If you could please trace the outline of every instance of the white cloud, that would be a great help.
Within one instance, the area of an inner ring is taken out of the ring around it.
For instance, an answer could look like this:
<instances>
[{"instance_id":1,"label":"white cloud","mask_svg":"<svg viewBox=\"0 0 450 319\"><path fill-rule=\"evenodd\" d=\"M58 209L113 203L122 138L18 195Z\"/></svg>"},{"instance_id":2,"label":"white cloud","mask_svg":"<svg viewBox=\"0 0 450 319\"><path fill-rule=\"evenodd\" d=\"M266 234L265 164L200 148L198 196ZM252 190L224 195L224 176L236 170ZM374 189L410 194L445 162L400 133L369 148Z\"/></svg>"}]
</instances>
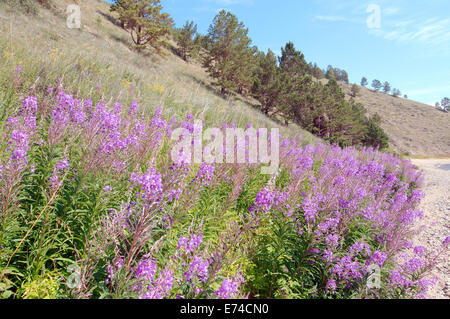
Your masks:
<instances>
[{"instance_id":1,"label":"white cloud","mask_svg":"<svg viewBox=\"0 0 450 319\"><path fill-rule=\"evenodd\" d=\"M390 40L401 42L413 42L431 45L436 45L450 41L450 19L433 19L423 20L417 19L415 20L404 20L398 21L388 24L385 23L383 29L377 30L369 30L370 33L384 38Z\"/></svg>"},{"instance_id":2,"label":"white cloud","mask_svg":"<svg viewBox=\"0 0 450 319\"><path fill-rule=\"evenodd\" d=\"M387 8L383 8L382 11L383 15L388 16L390 16L398 14L400 12L400 8L396 7L385 7Z\"/></svg>"},{"instance_id":3,"label":"white cloud","mask_svg":"<svg viewBox=\"0 0 450 319\"><path fill-rule=\"evenodd\" d=\"M324 21L329 21L333 22L342 21L348 21L348 19L342 16L328 16L318 15L320 16L315 16L316 19Z\"/></svg>"}]
</instances>

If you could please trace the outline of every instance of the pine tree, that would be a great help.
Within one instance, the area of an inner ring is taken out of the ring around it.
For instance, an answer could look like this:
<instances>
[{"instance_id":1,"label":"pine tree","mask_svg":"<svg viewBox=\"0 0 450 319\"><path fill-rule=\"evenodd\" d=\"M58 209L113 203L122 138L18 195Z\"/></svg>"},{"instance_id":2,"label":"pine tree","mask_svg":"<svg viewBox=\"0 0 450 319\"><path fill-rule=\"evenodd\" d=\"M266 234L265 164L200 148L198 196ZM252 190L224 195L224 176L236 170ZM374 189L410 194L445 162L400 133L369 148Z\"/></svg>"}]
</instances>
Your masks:
<instances>
[{"instance_id":1,"label":"pine tree","mask_svg":"<svg viewBox=\"0 0 450 319\"><path fill-rule=\"evenodd\" d=\"M378 92L382 87L382 83L379 80L375 79L374 81L373 79L372 86L374 89L374 90Z\"/></svg>"},{"instance_id":2,"label":"pine tree","mask_svg":"<svg viewBox=\"0 0 450 319\"><path fill-rule=\"evenodd\" d=\"M392 91L392 96L397 97L401 96L401 91L398 89L394 88Z\"/></svg>"},{"instance_id":3,"label":"pine tree","mask_svg":"<svg viewBox=\"0 0 450 319\"><path fill-rule=\"evenodd\" d=\"M370 118L378 125L380 125L382 120L381 116L377 113L376 113Z\"/></svg>"},{"instance_id":4,"label":"pine tree","mask_svg":"<svg viewBox=\"0 0 450 319\"><path fill-rule=\"evenodd\" d=\"M324 78L324 74L321 68L319 67L318 67L317 63L309 63L309 69L308 73L317 79L321 79Z\"/></svg>"},{"instance_id":5,"label":"pine tree","mask_svg":"<svg viewBox=\"0 0 450 319\"><path fill-rule=\"evenodd\" d=\"M299 77L308 74L308 65L304 58L304 54L297 50L292 42L288 42L283 49L281 47L282 54L280 58L279 56L279 61L280 67L282 71L287 73L291 78Z\"/></svg>"},{"instance_id":6,"label":"pine tree","mask_svg":"<svg viewBox=\"0 0 450 319\"><path fill-rule=\"evenodd\" d=\"M277 59L274 53L269 49L266 55L262 52L258 52L256 59L257 63L256 62L257 67L255 68L254 81L252 88L252 96L258 100L261 104L261 109L266 116L275 109L283 91L283 84L285 84L282 77L281 72L277 64Z\"/></svg>"},{"instance_id":7,"label":"pine tree","mask_svg":"<svg viewBox=\"0 0 450 319\"><path fill-rule=\"evenodd\" d=\"M450 98L446 97L442 99L441 103L441 107L445 112L449 112L450 110Z\"/></svg>"},{"instance_id":8,"label":"pine tree","mask_svg":"<svg viewBox=\"0 0 450 319\"><path fill-rule=\"evenodd\" d=\"M246 87L251 87L250 79L253 72L252 65L253 54L255 49L250 47L251 40L248 36L248 32L243 23L238 21L237 17L231 13L222 9L215 17L213 23L210 25L208 33L208 53L204 60L204 66L211 77L217 80L217 84L221 87L221 93L224 94L228 91L241 91Z\"/></svg>"},{"instance_id":9,"label":"pine tree","mask_svg":"<svg viewBox=\"0 0 450 319\"><path fill-rule=\"evenodd\" d=\"M336 73L334 68L330 65L328 65L325 75L326 78L330 80L337 80L339 75L337 74Z\"/></svg>"},{"instance_id":10,"label":"pine tree","mask_svg":"<svg viewBox=\"0 0 450 319\"><path fill-rule=\"evenodd\" d=\"M348 74L345 70L341 70L340 75L340 81L341 81L348 84L349 82Z\"/></svg>"},{"instance_id":11,"label":"pine tree","mask_svg":"<svg viewBox=\"0 0 450 319\"><path fill-rule=\"evenodd\" d=\"M381 151L387 149L389 146L389 137L384 131L373 119L369 119L367 122L367 128L365 136L363 140L363 141L366 146L370 146L379 148Z\"/></svg>"},{"instance_id":12,"label":"pine tree","mask_svg":"<svg viewBox=\"0 0 450 319\"><path fill-rule=\"evenodd\" d=\"M151 46L159 51L161 47L167 45L164 38L170 34L173 25L173 21L167 13L161 13L162 7L159 0L115 0L111 6L110 10L118 13L120 21L125 29L128 30L134 43L139 50L146 48L147 46Z\"/></svg>"},{"instance_id":13,"label":"pine tree","mask_svg":"<svg viewBox=\"0 0 450 319\"><path fill-rule=\"evenodd\" d=\"M366 77L363 77L361 81L361 86L366 87L368 85L368 81Z\"/></svg>"},{"instance_id":14,"label":"pine tree","mask_svg":"<svg viewBox=\"0 0 450 319\"><path fill-rule=\"evenodd\" d=\"M383 85L383 92L386 94L390 94L388 93L392 90L391 89L389 82L386 81Z\"/></svg>"},{"instance_id":15,"label":"pine tree","mask_svg":"<svg viewBox=\"0 0 450 319\"><path fill-rule=\"evenodd\" d=\"M175 38L177 42L179 50L180 55L186 62L190 58L195 47L195 43L194 41L197 35L197 25L192 21L186 21L184 27L178 30L177 30Z\"/></svg>"},{"instance_id":16,"label":"pine tree","mask_svg":"<svg viewBox=\"0 0 450 319\"><path fill-rule=\"evenodd\" d=\"M355 84L353 84L351 89L352 97L357 97L358 93L359 95L360 89L356 84Z\"/></svg>"}]
</instances>

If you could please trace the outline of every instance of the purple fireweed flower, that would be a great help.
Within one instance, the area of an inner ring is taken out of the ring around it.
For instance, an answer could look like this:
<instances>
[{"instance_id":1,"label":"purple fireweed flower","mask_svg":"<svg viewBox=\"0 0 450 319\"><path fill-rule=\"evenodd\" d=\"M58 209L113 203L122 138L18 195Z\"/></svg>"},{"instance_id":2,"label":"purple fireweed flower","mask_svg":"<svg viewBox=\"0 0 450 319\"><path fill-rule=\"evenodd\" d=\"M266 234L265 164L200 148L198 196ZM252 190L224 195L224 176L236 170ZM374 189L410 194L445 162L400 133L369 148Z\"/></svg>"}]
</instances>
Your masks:
<instances>
[{"instance_id":1,"label":"purple fireweed flower","mask_svg":"<svg viewBox=\"0 0 450 319\"><path fill-rule=\"evenodd\" d=\"M270 210L274 208L281 208L288 198L288 194L283 192L273 191L266 187L259 191L256 197L255 202L256 207L264 212L268 212Z\"/></svg>"},{"instance_id":2,"label":"purple fireweed flower","mask_svg":"<svg viewBox=\"0 0 450 319\"><path fill-rule=\"evenodd\" d=\"M106 282L106 284L109 284L113 282L115 278L116 273L123 267L124 263L124 258L121 256L120 256L113 261L114 262L108 264L107 266L107 270L108 276Z\"/></svg>"},{"instance_id":3,"label":"purple fireweed flower","mask_svg":"<svg viewBox=\"0 0 450 319\"><path fill-rule=\"evenodd\" d=\"M383 267L384 264L386 260L387 256L385 253L379 251L375 251L372 256L368 259L368 263L371 264L375 264L379 266L379 267Z\"/></svg>"},{"instance_id":4,"label":"purple fireweed flower","mask_svg":"<svg viewBox=\"0 0 450 319\"><path fill-rule=\"evenodd\" d=\"M192 182L197 182L197 181L206 186L210 186L214 173L215 169L215 165L214 163L210 164L202 163L200 168Z\"/></svg>"},{"instance_id":5,"label":"purple fireweed flower","mask_svg":"<svg viewBox=\"0 0 450 319\"><path fill-rule=\"evenodd\" d=\"M446 238L443 242L442 244L445 246L450 245L450 237L446 237Z\"/></svg>"},{"instance_id":6,"label":"purple fireweed flower","mask_svg":"<svg viewBox=\"0 0 450 319\"><path fill-rule=\"evenodd\" d=\"M239 277L232 279L225 278L222 283L221 287L217 290L215 292L216 296L221 299L236 299L239 292L239 287L243 282L243 281L242 277L237 276Z\"/></svg>"},{"instance_id":7,"label":"purple fireweed flower","mask_svg":"<svg viewBox=\"0 0 450 319\"><path fill-rule=\"evenodd\" d=\"M333 279L331 279L327 281L326 286L326 290L331 293L334 294L336 290L336 281Z\"/></svg>"},{"instance_id":8,"label":"purple fireweed flower","mask_svg":"<svg viewBox=\"0 0 450 319\"><path fill-rule=\"evenodd\" d=\"M142 279L149 282L152 282L156 273L157 269L157 265L156 264L153 260L148 258L149 259L144 259L140 261L137 268L135 273L135 277L138 279Z\"/></svg>"},{"instance_id":9,"label":"purple fireweed flower","mask_svg":"<svg viewBox=\"0 0 450 319\"><path fill-rule=\"evenodd\" d=\"M52 175L49 180L50 185L52 190L54 190L62 186L61 176L67 172L69 170L70 166L69 160L66 158L62 159L64 160L59 161L55 164L55 168Z\"/></svg>"},{"instance_id":10,"label":"purple fireweed flower","mask_svg":"<svg viewBox=\"0 0 450 319\"><path fill-rule=\"evenodd\" d=\"M421 257L425 254L426 248L422 246L418 246L414 248L414 252L417 256Z\"/></svg>"},{"instance_id":11,"label":"purple fireweed flower","mask_svg":"<svg viewBox=\"0 0 450 319\"><path fill-rule=\"evenodd\" d=\"M154 201L158 199L162 193L163 187L162 183L161 176L154 168L149 168L147 172L143 175L139 175L135 173L131 174L130 180L133 184L134 187L139 188L138 195L143 199L147 201Z\"/></svg>"},{"instance_id":12,"label":"purple fireweed flower","mask_svg":"<svg viewBox=\"0 0 450 319\"><path fill-rule=\"evenodd\" d=\"M179 238L177 250L179 251L183 248L185 249L184 250L187 254L196 252L200 247L203 242L203 234L199 234L201 235L193 235L188 239L183 236Z\"/></svg>"},{"instance_id":13,"label":"purple fireweed flower","mask_svg":"<svg viewBox=\"0 0 450 319\"><path fill-rule=\"evenodd\" d=\"M136 101L132 101L129 109L129 114L132 115L137 115L139 106L137 102Z\"/></svg>"},{"instance_id":14,"label":"purple fireweed flower","mask_svg":"<svg viewBox=\"0 0 450 319\"><path fill-rule=\"evenodd\" d=\"M193 256L193 260L190 264L189 267L189 271L185 272L185 276L188 281L190 281L194 278L198 278L201 282L205 282L207 280L209 272L208 270L210 265L209 260L208 260L196 255Z\"/></svg>"}]
</instances>

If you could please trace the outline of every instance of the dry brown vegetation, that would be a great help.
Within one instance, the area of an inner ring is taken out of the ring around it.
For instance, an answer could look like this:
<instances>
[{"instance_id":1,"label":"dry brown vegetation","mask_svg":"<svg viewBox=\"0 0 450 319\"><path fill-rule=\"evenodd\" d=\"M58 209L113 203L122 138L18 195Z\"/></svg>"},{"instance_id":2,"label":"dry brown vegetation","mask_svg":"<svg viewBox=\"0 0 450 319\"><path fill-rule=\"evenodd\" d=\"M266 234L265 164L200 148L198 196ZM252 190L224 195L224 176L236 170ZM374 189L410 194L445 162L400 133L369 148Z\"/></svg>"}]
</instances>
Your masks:
<instances>
[{"instance_id":1,"label":"dry brown vegetation","mask_svg":"<svg viewBox=\"0 0 450 319\"><path fill-rule=\"evenodd\" d=\"M433 157L442 156L450 157L450 113L445 113L431 106L410 100L398 97L398 98L379 92L378 93L366 88L361 87L361 89L355 100L363 104L368 111L369 115L379 114L382 120L381 125L389 136L391 146L395 151L406 155L417 156L429 156ZM350 97L352 84L340 83L345 92Z\"/></svg>"}]
</instances>

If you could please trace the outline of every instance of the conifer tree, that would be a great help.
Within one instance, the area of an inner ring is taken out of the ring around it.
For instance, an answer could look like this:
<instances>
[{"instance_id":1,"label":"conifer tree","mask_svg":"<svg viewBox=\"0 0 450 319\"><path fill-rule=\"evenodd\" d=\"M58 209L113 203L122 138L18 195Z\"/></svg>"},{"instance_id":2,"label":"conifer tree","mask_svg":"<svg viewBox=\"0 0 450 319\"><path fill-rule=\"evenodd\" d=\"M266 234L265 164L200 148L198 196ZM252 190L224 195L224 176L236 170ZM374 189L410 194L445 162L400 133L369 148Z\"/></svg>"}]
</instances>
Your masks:
<instances>
[{"instance_id":1,"label":"conifer tree","mask_svg":"<svg viewBox=\"0 0 450 319\"><path fill-rule=\"evenodd\" d=\"M340 75L340 81L341 81L348 84L349 82L348 74L345 70L341 70Z\"/></svg>"},{"instance_id":2,"label":"conifer tree","mask_svg":"<svg viewBox=\"0 0 450 319\"><path fill-rule=\"evenodd\" d=\"M356 84L355 84L353 84L351 88L352 97L357 97L358 93L359 95L360 89Z\"/></svg>"},{"instance_id":3,"label":"conifer tree","mask_svg":"<svg viewBox=\"0 0 450 319\"><path fill-rule=\"evenodd\" d=\"M333 79L333 80L337 80L337 79L339 75L337 74L336 73L334 68L330 65L329 65L326 72L325 77L330 80Z\"/></svg>"},{"instance_id":4,"label":"conifer tree","mask_svg":"<svg viewBox=\"0 0 450 319\"><path fill-rule=\"evenodd\" d=\"M195 47L195 39L197 35L197 25L192 21L186 21L186 22L183 28L177 30L175 37L178 45L178 49L181 57L186 61L190 58Z\"/></svg>"},{"instance_id":5,"label":"conifer tree","mask_svg":"<svg viewBox=\"0 0 450 319\"><path fill-rule=\"evenodd\" d=\"M368 85L368 81L366 77L363 77L361 81L361 86L366 87Z\"/></svg>"},{"instance_id":6,"label":"conifer tree","mask_svg":"<svg viewBox=\"0 0 450 319\"><path fill-rule=\"evenodd\" d=\"M394 88L392 91L392 96L397 97L401 96L401 91L398 89Z\"/></svg>"},{"instance_id":7,"label":"conifer tree","mask_svg":"<svg viewBox=\"0 0 450 319\"><path fill-rule=\"evenodd\" d=\"M254 82L252 88L252 96L258 100L261 104L261 109L263 113L267 115L275 109L280 100L283 90L283 85L285 83L277 64L277 59L274 53L269 49L267 53L259 52L256 57L256 65L254 77Z\"/></svg>"},{"instance_id":8,"label":"conifer tree","mask_svg":"<svg viewBox=\"0 0 450 319\"><path fill-rule=\"evenodd\" d=\"M237 17L231 13L222 9L215 17L213 23L210 25L208 33L208 42L207 47L208 53L204 60L204 66L211 77L217 80L217 84L221 87L221 93L224 94L228 91L232 91L243 90L244 86L250 87L251 83L245 83L250 79L253 72L251 61L253 58L254 49L250 48L251 39L248 36L248 32L243 23L238 21Z\"/></svg>"},{"instance_id":9,"label":"conifer tree","mask_svg":"<svg viewBox=\"0 0 450 319\"><path fill-rule=\"evenodd\" d=\"M388 93L392 90L391 89L389 82L385 81L387 82L384 82L383 87L383 92L386 94L390 94Z\"/></svg>"},{"instance_id":10,"label":"conifer tree","mask_svg":"<svg viewBox=\"0 0 450 319\"><path fill-rule=\"evenodd\" d=\"M317 63L309 63L309 74L316 78L316 79L320 79L324 78L324 74L321 68L319 67L318 67Z\"/></svg>"},{"instance_id":11,"label":"conifer tree","mask_svg":"<svg viewBox=\"0 0 450 319\"><path fill-rule=\"evenodd\" d=\"M387 149L389 146L389 138L382 128L372 119L369 119L367 123L367 129L363 141L365 145L374 147L378 147L381 151Z\"/></svg>"},{"instance_id":12,"label":"conifer tree","mask_svg":"<svg viewBox=\"0 0 450 319\"><path fill-rule=\"evenodd\" d=\"M288 74L292 78L306 75L308 72L308 65L304 58L304 55L300 51L296 50L294 45L292 42L288 42L282 50L282 54L279 58L279 64L281 69Z\"/></svg>"},{"instance_id":13,"label":"conifer tree","mask_svg":"<svg viewBox=\"0 0 450 319\"><path fill-rule=\"evenodd\" d=\"M382 87L382 83L379 80L375 79L374 81L373 79L372 85L373 89L378 92Z\"/></svg>"},{"instance_id":14,"label":"conifer tree","mask_svg":"<svg viewBox=\"0 0 450 319\"><path fill-rule=\"evenodd\" d=\"M164 38L170 34L173 25L173 21L167 13L161 13L162 7L159 0L115 0L111 6L110 10L118 13L120 21L125 29L128 30L134 43L139 50L146 48L147 46L151 46L159 51L161 47L167 45Z\"/></svg>"},{"instance_id":15,"label":"conifer tree","mask_svg":"<svg viewBox=\"0 0 450 319\"><path fill-rule=\"evenodd\" d=\"M441 108L446 112L449 112L450 110L450 98L446 97L444 98L443 98L440 104L441 104Z\"/></svg>"}]
</instances>

